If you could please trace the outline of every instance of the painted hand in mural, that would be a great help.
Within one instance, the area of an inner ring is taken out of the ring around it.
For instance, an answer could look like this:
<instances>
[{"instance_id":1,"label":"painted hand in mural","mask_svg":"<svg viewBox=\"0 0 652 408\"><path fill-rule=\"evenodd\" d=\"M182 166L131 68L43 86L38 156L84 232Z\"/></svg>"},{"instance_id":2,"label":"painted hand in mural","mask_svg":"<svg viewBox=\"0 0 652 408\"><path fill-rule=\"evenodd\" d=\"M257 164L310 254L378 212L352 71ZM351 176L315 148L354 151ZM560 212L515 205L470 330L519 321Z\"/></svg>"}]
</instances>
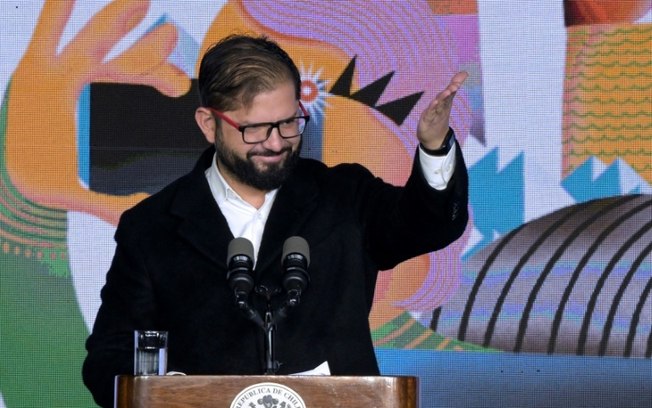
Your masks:
<instances>
[{"instance_id":1,"label":"painted hand in mural","mask_svg":"<svg viewBox=\"0 0 652 408\"><path fill-rule=\"evenodd\" d=\"M457 92L469 75L465 72L458 72L451 80L447 87L436 96L421 115L417 129L417 136L420 142L428 149L436 149L440 148L449 129L449 121L454 99Z\"/></svg>"},{"instance_id":2,"label":"painted hand in mural","mask_svg":"<svg viewBox=\"0 0 652 408\"><path fill-rule=\"evenodd\" d=\"M149 8L149 2L138 0L119 0L112 2L91 18L81 30L58 52L62 34L72 13L74 1L48 0L44 5L30 44L12 78L9 94L7 129L6 161L8 173L17 189L28 199L48 207L89 213L115 224L122 211L144 198L144 194L116 197L90 191L79 181L76 111L79 96L85 86L93 82L111 82L149 85L169 96L180 96L190 88L189 78L179 69L166 60L177 44L177 29L169 24L161 24L144 35L116 58L105 60L113 47L145 17Z\"/></svg>"}]
</instances>

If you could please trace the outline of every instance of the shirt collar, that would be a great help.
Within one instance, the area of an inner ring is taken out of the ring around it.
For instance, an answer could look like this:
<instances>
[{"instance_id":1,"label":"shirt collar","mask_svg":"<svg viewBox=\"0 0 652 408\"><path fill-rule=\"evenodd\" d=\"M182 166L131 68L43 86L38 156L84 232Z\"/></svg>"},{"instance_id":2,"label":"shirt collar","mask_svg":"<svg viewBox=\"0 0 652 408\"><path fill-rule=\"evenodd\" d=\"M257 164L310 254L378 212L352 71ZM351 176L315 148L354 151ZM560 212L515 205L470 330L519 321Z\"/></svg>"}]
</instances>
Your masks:
<instances>
[{"instance_id":1,"label":"shirt collar","mask_svg":"<svg viewBox=\"0 0 652 408\"><path fill-rule=\"evenodd\" d=\"M214 155L211 165L205 172L211 191L218 205L222 205L227 202L234 204L235 203L253 208L255 207L252 206L239 196L227 182L224 178L219 169L216 162L216 155ZM272 203L279 189L275 189L265 194L265 202L260 210L268 213Z\"/></svg>"}]
</instances>

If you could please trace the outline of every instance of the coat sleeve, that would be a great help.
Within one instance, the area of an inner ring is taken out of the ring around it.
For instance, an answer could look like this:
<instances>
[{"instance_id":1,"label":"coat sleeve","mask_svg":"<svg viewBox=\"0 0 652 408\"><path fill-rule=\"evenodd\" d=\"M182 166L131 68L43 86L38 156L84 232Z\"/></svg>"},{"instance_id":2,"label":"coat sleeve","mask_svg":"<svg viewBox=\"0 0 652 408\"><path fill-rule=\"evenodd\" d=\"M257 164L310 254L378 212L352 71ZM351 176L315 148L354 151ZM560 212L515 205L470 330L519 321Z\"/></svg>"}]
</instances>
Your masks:
<instances>
[{"instance_id":1,"label":"coat sleeve","mask_svg":"<svg viewBox=\"0 0 652 408\"><path fill-rule=\"evenodd\" d=\"M363 215L368 251L381 270L391 269L399 263L419 255L441 249L452 243L462 235L468 222L468 175L461 148L457 145L456 154L456 168L445 190L437 190L429 186L422 172L418 152L415 156L411 174L405 186L401 187L382 186L370 189L365 200Z\"/></svg>"}]
</instances>

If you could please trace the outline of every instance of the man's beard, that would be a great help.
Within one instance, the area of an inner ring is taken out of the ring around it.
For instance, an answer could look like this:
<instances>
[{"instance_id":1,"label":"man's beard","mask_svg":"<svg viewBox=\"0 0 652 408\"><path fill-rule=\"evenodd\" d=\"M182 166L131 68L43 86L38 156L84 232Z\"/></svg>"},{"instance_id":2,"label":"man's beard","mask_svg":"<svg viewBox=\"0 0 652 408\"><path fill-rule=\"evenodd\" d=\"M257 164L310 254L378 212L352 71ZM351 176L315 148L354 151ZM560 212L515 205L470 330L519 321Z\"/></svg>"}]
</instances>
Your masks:
<instances>
[{"instance_id":1,"label":"man's beard","mask_svg":"<svg viewBox=\"0 0 652 408\"><path fill-rule=\"evenodd\" d=\"M216 155L219 163L240 182L246 185L265 191L270 191L279 188L287 179L291 175L299 160L301 145L293 152L291 147L284 148L280 153L274 153L273 155L288 153L286 159L279 163L266 165L268 166L263 172L256 168L254 163L250 158L256 155L265 155L265 153L256 153L248 152L247 159L243 159L235 155L233 151L224 148L223 143L216 143Z\"/></svg>"}]
</instances>

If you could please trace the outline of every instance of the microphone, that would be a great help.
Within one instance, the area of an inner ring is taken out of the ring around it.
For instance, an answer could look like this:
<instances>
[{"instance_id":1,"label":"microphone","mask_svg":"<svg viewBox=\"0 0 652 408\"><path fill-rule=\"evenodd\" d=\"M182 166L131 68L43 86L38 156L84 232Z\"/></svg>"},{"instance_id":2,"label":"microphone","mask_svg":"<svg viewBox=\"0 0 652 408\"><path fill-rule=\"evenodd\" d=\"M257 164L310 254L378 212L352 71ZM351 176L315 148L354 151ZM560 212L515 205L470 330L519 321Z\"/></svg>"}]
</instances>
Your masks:
<instances>
[{"instance_id":1,"label":"microphone","mask_svg":"<svg viewBox=\"0 0 652 408\"><path fill-rule=\"evenodd\" d=\"M310 278L307 270L310 263L310 254L308 242L303 238L298 236L294 236L287 239L284 243L282 257L282 267L284 272L283 281L283 285L287 293L287 306L293 307L299 304L302 292L307 288Z\"/></svg>"},{"instance_id":2,"label":"microphone","mask_svg":"<svg viewBox=\"0 0 652 408\"><path fill-rule=\"evenodd\" d=\"M254 286L254 280L252 275L254 252L253 244L245 238L239 237L234 239L229 243L227 251L227 273L226 277L230 288L233 290L236 302L239 308L243 310L249 308L248 301L248 297Z\"/></svg>"}]
</instances>

